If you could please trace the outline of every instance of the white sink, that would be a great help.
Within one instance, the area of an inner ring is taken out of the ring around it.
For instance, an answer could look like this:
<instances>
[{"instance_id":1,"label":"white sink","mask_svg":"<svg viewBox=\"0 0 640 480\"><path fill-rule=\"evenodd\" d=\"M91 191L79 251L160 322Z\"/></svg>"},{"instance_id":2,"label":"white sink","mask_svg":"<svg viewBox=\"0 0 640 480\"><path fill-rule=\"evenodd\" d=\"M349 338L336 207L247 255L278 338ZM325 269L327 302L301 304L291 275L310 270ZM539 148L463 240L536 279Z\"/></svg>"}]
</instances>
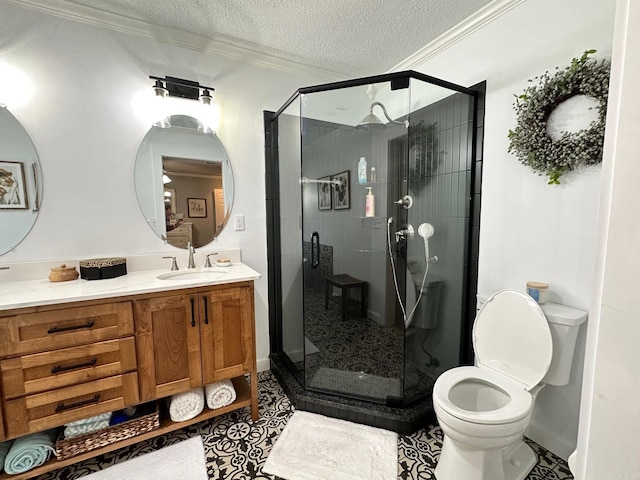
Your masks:
<instances>
[{"instance_id":1,"label":"white sink","mask_svg":"<svg viewBox=\"0 0 640 480\"><path fill-rule=\"evenodd\" d=\"M223 279L227 275L228 269L216 269L214 270L182 270L166 272L157 276L158 279L163 280L181 280L196 281L200 280L209 281L215 281Z\"/></svg>"}]
</instances>

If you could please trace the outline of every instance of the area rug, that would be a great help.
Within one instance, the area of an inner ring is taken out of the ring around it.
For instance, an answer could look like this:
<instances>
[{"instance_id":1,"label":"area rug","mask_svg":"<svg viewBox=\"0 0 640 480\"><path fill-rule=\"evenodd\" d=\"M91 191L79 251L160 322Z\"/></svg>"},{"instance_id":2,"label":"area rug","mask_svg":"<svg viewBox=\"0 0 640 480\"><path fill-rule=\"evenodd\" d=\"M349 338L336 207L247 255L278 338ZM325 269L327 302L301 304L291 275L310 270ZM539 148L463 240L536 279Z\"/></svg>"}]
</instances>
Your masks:
<instances>
[{"instance_id":1,"label":"area rug","mask_svg":"<svg viewBox=\"0 0 640 480\"><path fill-rule=\"evenodd\" d=\"M201 437L197 436L173 445L142 455L91 474L82 478L88 480L121 480L125 479L148 480L173 480L177 479L200 480L209 480L205 460L205 455Z\"/></svg>"},{"instance_id":2,"label":"area rug","mask_svg":"<svg viewBox=\"0 0 640 480\"><path fill-rule=\"evenodd\" d=\"M302 411L295 411L271 451L263 468L264 472L289 480L325 480L329 479L352 480L395 480L398 474L397 441L397 433Z\"/></svg>"},{"instance_id":3,"label":"area rug","mask_svg":"<svg viewBox=\"0 0 640 480\"><path fill-rule=\"evenodd\" d=\"M396 397L402 397L402 384L398 378L394 378L382 377L362 372L347 371L324 367L320 367L309 383L310 387L315 389L336 392L341 392L360 397L371 398L376 400L385 399L389 396Z\"/></svg>"}]
</instances>

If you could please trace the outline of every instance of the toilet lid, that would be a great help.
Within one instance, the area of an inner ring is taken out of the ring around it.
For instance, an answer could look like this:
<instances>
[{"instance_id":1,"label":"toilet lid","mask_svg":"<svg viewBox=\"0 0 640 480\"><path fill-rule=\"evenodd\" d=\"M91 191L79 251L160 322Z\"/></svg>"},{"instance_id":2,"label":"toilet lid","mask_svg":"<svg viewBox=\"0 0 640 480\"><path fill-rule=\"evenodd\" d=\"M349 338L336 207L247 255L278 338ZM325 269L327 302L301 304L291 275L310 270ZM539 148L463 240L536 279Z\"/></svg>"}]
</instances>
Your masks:
<instances>
[{"instance_id":1,"label":"toilet lid","mask_svg":"<svg viewBox=\"0 0 640 480\"><path fill-rule=\"evenodd\" d=\"M513 290L502 290L491 296L482 306L476 317L473 329L473 343L478 365L490 369L506 376L519 383L528 391L540 382L548 370L551 362L553 349L550 329L545 316L539 305L529 296L521 292Z\"/></svg>"}]
</instances>

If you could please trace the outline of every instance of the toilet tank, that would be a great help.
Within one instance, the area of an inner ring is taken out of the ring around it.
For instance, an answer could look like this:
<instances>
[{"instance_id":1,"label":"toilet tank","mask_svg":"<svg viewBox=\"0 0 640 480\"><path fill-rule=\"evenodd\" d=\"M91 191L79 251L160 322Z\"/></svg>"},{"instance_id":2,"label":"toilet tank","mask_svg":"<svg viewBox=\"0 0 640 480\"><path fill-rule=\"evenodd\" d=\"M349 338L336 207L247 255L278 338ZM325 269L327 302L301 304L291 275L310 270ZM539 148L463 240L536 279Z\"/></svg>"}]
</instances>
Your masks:
<instances>
[{"instance_id":1,"label":"toilet tank","mask_svg":"<svg viewBox=\"0 0 640 480\"><path fill-rule=\"evenodd\" d=\"M577 336L580 325L587 319L587 313L578 309L558 304L549 302L540 305L549 323L552 337L553 347L553 352L552 361L549 369L542 382L547 384L556 386L565 385L569 382L571 369Z\"/></svg>"},{"instance_id":2,"label":"toilet tank","mask_svg":"<svg viewBox=\"0 0 640 480\"><path fill-rule=\"evenodd\" d=\"M549 323L553 345L553 354L551 364L547 373L541 382L547 384L557 386L566 385L569 381L577 336L580 326L587 319L587 313L575 308L550 302L540 305ZM477 310L488 299L490 295L477 294Z\"/></svg>"}]
</instances>

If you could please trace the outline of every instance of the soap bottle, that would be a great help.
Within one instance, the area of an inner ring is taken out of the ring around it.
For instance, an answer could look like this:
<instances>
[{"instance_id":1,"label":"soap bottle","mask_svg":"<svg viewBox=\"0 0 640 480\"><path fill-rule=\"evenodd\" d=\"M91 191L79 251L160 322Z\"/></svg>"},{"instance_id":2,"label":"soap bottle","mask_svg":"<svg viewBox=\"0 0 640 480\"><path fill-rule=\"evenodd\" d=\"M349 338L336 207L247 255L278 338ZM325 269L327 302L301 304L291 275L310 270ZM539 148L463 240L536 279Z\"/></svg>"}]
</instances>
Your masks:
<instances>
[{"instance_id":1,"label":"soap bottle","mask_svg":"<svg viewBox=\"0 0 640 480\"><path fill-rule=\"evenodd\" d=\"M366 187L368 191L366 195L365 213L365 217L374 217L375 215L375 198L371 190L371 187Z\"/></svg>"},{"instance_id":2,"label":"soap bottle","mask_svg":"<svg viewBox=\"0 0 640 480\"><path fill-rule=\"evenodd\" d=\"M358 180L359 184L363 184L367 183L367 163L365 157L360 157L360 159L358 163Z\"/></svg>"}]
</instances>

